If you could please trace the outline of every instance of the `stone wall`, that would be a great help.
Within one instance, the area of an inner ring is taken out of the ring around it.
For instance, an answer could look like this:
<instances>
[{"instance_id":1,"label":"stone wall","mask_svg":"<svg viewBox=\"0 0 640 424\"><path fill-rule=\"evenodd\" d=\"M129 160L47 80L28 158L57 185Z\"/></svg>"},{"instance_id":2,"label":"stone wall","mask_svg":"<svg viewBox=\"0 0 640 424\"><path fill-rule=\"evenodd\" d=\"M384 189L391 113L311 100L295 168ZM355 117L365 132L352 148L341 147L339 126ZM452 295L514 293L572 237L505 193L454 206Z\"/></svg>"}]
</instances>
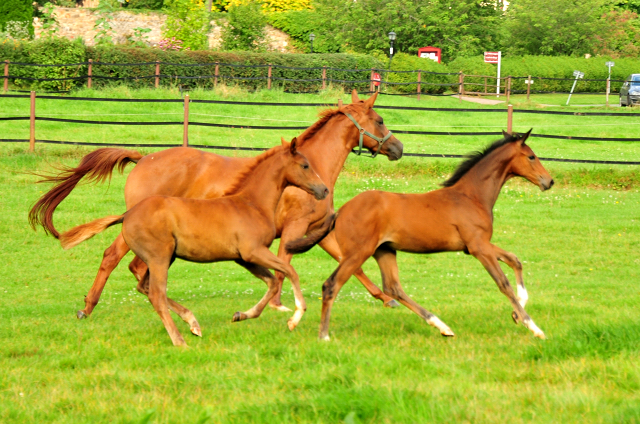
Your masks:
<instances>
[{"instance_id":1,"label":"stone wall","mask_svg":"<svg viewBox=\"0 0 640 424\"><path fill-rule=\"evenodd\" d=\"M112 29L111 35L116 43L123 43L133 36L136 28L147 28L152 30L144 35L150 45L156 45L162 38L162 27L166 20L166 15L156 12L136 13L124 11L113 13L110 22ZM95 24L98 17L94 11L86 8L69 8L55 7L54 15L58 24L58 35L71 39L81 37L87 45L94 45L96 33ZM291 50L291 45L289 35L268 25L266 28L268 49L272 51L287 52ZM212 21L208 37L209 48L213 49L220 48L222 28ZM34 18L35 39L42 35L42 23L38 18Z\"/></svg>"}]
</instances>

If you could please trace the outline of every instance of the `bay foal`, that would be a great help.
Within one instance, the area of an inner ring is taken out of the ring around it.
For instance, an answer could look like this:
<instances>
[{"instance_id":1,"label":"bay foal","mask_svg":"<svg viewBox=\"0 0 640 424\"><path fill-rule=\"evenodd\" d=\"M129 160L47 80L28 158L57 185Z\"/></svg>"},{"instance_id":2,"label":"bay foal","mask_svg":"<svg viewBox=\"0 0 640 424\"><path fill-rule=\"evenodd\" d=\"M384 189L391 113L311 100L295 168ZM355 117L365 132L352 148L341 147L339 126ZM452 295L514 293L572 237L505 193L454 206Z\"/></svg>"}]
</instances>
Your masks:
<instances>
[{"instance_id":1,"label":"bay foal","mask_svg":"<svg viewBox=\"0 0 640 424\"><path fill-rule=\"evenodd\" d=\"M122 223L122 235L128 247L148 266L138 285L138 290L148 295L150 301L162 320L175 346L186 344L170 315L166 293L168 269L176 258L205 263L223 261L234 261L268 284L268 292L250 311L234 313L233 321L258 317L268 302L277 292L279 283L269 269L275 269L291 280L295 296L296 310L288 325L291 330L298 324L306 307L299 284L298 276L293 268L268 250L276 235L275 212L281 196L287 186L294 185L313 195L318 200L325 198L330 192L305 157L296 151L296 139L291 143L273 148L258 157L255 165L226 192L226 197L204 200L159 196L148 197L122 215L105 217L74 228L60 235L61 244L66 250L115 224ZM201 337L201 330L194 316L190 331Z\"/></svg>"},{"instance_id":2,"label":"bay foal","mask_svg":"<svg viewBox=\"0 0 640 424\"><path fill-rule=\"evenodd\" d=\"M339 291L351 275L370 257L374 257L381 271L384 292L416 313L446 336L453 336L451 329L433 314L420 306L403 291L399 280L396 252L429 253L449 251L464 251L478 259L496 282L500 290L510 301L514 310L512 316L516 323L521 322L539 338L545 338L544 334L524 310L528 296L523 283L521 263L515 255L491 243L493 228L493 208L503 184L512 177L522 176L544 191L553 186L553 180L529 146L525 144L530 132L522 135L505 135L504 139L497 141L481 152L469 156L443 184L444 188L423 194L403 194L378 191L368 191L360 194L348 202L339 210L332 233L343 255L336 270L323 285L322 311L319 338L329 340L329 323L332 304ZM518 287L517 297L497 261L503 261L514 270ZM286 248L297 251L296 243L292 242Z\"/></svg>"}]
</instances>

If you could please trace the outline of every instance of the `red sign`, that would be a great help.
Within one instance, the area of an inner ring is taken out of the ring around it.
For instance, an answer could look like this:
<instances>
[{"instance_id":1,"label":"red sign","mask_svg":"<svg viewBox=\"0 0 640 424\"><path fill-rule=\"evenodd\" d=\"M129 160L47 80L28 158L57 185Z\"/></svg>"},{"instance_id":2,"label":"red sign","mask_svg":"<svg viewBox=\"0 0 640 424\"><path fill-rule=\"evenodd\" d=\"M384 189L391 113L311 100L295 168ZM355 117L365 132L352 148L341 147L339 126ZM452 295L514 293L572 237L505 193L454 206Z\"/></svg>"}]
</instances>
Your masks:
<instances>
[{"instance_id":1,"label":"red sign","mask_svg":"<svg viewBox=\"0 0 640 424\"><path fill-rule=\"evenodd\" d=\"M489 63L495 63L495 64L499 63L500 56L500 52L484 52L484 62Z\"/></svg>"},{"instance_id":2,"label":"red sign","mask_svg":"<svg viewBox=\"0 0 640 424\"><path fill-rule=\"evenodd\" d=\"M372 80L374 81L373 83L375 87L380 86L381 76L379 73L373 73L372 76Z\"/></svg>"},{"instance_id":3,"label":"red sign","mask_svg":"<svg viewBox=\"0 0 640 424\"><path fill-rule=\"evenodd\" d=\"M418 57L423 58L425 58L433 60L439 63L441 62L441 49L436 47L428 46L426 47L422 47L418 49Z\"/></svg>"}]
</instances>

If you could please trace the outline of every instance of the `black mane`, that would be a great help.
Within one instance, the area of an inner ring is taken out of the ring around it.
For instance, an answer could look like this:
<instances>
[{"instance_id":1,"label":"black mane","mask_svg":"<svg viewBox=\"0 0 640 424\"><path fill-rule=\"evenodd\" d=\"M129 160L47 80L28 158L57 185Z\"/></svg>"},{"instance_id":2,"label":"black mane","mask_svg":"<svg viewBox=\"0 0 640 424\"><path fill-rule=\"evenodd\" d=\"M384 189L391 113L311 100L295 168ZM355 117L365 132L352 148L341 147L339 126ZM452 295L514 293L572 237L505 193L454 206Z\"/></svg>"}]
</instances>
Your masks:
<instances>
[{"instance_id":1,"label":"black mane","mask_svg":"<svg viewBox=\"0 0 640 424\"><path fill-rule=\"evenodd\" d=\"M497 149L505 145L522 139L526 135L515 133L511 134L507 134L501 139L496 141L488 146L482 151L473 152L465 155L466 160L461 163L454 172L452 176L441 184L442 186L447 187L453 186L456 183L472 168L482 159Z\"/></svg>"}]
</instances>

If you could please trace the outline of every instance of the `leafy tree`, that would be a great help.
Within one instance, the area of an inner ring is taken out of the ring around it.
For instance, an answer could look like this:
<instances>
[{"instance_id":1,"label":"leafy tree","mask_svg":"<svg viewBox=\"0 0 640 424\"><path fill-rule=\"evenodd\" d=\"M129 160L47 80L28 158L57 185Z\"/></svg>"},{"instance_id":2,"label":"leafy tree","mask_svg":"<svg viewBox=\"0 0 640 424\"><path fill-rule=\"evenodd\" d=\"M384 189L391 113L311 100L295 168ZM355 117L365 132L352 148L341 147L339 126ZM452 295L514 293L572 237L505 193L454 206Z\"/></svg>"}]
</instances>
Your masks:
<instances>
[{"instance_id":1,"label":"leafy tree","mask_svg":"<svg viewBox=\"0 0 640 424\"><path fill-rule=\"evenodd\" d=\"M637 13L630 10L612 10L604 15L601 19L607 30L599 32L595 37L597 41L594 46L594 53L604 56L609 56L614 58L621 57L636 57L640 56L640 20Z\"/></svg>"},{"instance_id":2,"label":"leafy tree","mask_svg":"<svg viewBox=\"0 0 640 424\"><path fill-rule=\"evenodd\" d=\"M609 6L607 0L555 0L551 2L543 2L536 0L514 0L507 10L507 20L504 26L506 37L506 50L512 54L551 55L555 56L564 55L581 55L587 53L593 53L594 45L597 41L597 35L609 30L603 23L600 17L608 11Z\"/></svg>"},{"instance_id":3,"label":"leafy tree","mask_svg":"<svg viewBox=\"0 0 640 424\"><path fill-rule=\"evenodd\" d=\"M259 50L263 49L263 43L265 36L264 28L266 23L266 18L261 9L261 5L256 2L251 2L230 6L228 13L228 25L223 29L222 40L223 49L228 50Z\"/></svg>"},{"instance_id":4,"label":"leafy tree","mask_svg":"<svg viewBox=\"0 0 640 424\"><path fill-rule=\"evenodd\" d=\"M389 43L387 32L394 31L397 35L395 46L397 51L415 54L418 48L429 45L443 48L443 57L451 59L459 55L469 55L478 54L487 49L496 48L499 44L499 26L502 15L502 1L486 2L475 0L460 0L455 2L446 0L432 0L428 2L417 0L361 0L355 1L333 0L317 0L315 4L321 20L321 27L315 32L317 37L333 38L344 50L357 52L388 51Z\"/></svg>"},{"instance_id":5,"label":"leafy tree","mask_svg":"<svg viewBox=\"0 0 640 424\"><path fill-rule=\"evenodd\" d=\"M14 28L17 26L21 28L25 27L30 34L33 34L32 17L33 19L33 7L30 0L2 0L0 3L0 32L7 30L7 24L11 22L10 27Z\"/></svg>"},{"instance_id":6,"label":"leafy tree","mask_svg":"<svg viewBox=\"0 0 640 424\"><path fill-rule=\"evenodd\" d=\"M207 34L209 26L209 17L204 4L203 0L165 0L164 2L167 18L164 29L164 36L167 38L174 38L182 41L184 47L193 50L199 50L207 48Z\"/></svg>"}]
</instances>

